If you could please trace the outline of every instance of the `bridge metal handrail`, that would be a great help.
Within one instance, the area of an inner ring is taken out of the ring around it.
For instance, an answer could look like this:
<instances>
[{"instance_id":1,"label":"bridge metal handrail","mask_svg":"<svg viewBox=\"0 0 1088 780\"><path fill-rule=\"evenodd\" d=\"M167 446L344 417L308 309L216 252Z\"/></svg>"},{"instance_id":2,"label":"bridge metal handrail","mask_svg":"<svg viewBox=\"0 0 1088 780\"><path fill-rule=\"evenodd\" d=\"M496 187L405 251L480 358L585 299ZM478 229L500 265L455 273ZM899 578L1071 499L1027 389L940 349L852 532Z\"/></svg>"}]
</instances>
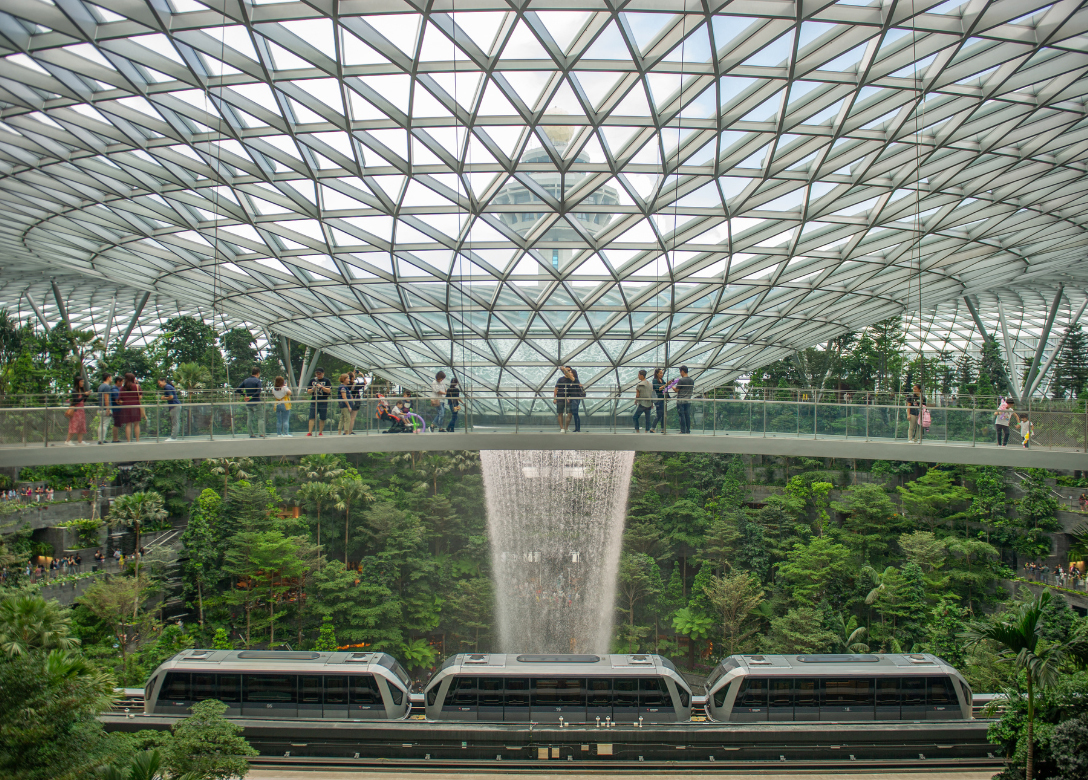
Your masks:
<instances>
[{"instance_id":1,"label":"bridge metal handrail","mask_svg":"<svg viewBox=\"0 0 1088 780\"><path fill-rule=\"evenodd\" d=\"M896 405L827 402L818 400L720 399L695 397L688 399L650 399L657 432L679 433L682 405L692 432L707 435L739 434L768 437L842 438L869 441L906 441L909 431L906 408ZM459 433L558 429L557 408L551 393L518 389L505 394L463 393L455 426ZM208 439L277 434L277 402L266 395L259 401L233 400L177 406L180 437ZM69 428L65 406L0 408L0 445L55 446L64 442ZM931 425L922 437L926 441L974 446L994 442L994 410L929 406ZM1029 417L1035 427L1029 443L1032 447L1088 452L1088 413L1072 411L1031 411ZM616 433L633 431L634 394L597 393L590 389L578 402L579 427L584 431ZM326 417L325 431L329 434L350 426L351 408L341 408L335 397L318 404L308 399L294 401L287 415L290 431L296 435L306 430L312 416L316 434L322 414ZM367 397L356 402L353 433L363 435L385 433L394 425L390 418L378 418L378 399ZM171 436L171 411L163 404L142 404L141 438L166 439ZM114 438L110 411L92 405L83 409L87 430L86 441L106 441ZM439 410L426 398L412 398L408 429L430 430ZM447 428L452 416L448 403L443 404L442 426ZM1022 446L1018 431L1012 429L1010 446ZM397 399L386 399L391 406Z\"/></svg>"}]
</instances>

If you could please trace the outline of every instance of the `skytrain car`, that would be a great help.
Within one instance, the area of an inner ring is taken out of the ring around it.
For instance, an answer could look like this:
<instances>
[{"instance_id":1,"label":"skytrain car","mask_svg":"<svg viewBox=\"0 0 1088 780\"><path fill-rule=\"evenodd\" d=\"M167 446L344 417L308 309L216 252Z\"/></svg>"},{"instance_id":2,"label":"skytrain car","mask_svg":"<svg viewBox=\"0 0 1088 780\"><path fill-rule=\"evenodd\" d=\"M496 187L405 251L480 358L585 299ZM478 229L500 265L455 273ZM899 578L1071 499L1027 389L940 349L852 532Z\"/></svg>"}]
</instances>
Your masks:
<instances>
[{"instance_id":1,"label":"skytrain car","mask_svg":"<svg viewBox=\"0 0 1088 780\"><path fill-rule=\"evenodd\" d=\"M159 666L150 677L145 689L144 711L148 714L185 716L195 702L215 698L227 704L227 717L294 719L389 720L406 718L411 708L409 697L410 678L401 665L390 655L377 652L235 651L194 649L181 652Z\"/></svg>"},{"instance_id":2,"label":"skytrain car","mask_svg":"<svg viewBox=\"0 0 1088 780\"><path fill-rule=\"evenodd\" d=\"M459 654L448 658L425 686L425 708L427 719L481 722L557 722L578 723L611 721L621 723L670 723L690 721L691 690L671 662L657 655Z\"/></svg>"},{"instance_id":3,"label":"skytrain car","mask_svg":"<svg viewBox=\"0 0 1088 780\"><path fill-rule=\"evenodd\" d=\"M843 721L877 721L966 720L972 718L972 692L960 673L938 657L928 654L814 654L810 655L733 655L721 662L707 680L706 713L711 720L722 722Z\"/></svg>"}]
</instances>

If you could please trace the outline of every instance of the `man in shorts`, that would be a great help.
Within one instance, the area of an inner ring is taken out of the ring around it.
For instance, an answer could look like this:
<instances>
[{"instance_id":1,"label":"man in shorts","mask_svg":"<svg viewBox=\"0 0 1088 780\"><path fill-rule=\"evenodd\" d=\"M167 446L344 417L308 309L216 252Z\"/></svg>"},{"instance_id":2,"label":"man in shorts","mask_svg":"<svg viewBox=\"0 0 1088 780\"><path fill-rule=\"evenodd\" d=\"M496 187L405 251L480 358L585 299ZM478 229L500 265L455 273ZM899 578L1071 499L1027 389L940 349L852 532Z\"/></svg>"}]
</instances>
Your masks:
<instances>
[{"instance_id":1,"label":"man in shorts","mask_svg":"<svg viewBox=\"0 0 1088 780\"><path fill-rule=\"evenodd\" d=\"M332 392L331 383L324 375L324 369L319 367L315 369L315 375L306 391L312 398L309 415L307 436L312 436L315 423L315 419L318 423L318 436L322 436L328 409L328 399Z\"/></svg>"}]
</instances>

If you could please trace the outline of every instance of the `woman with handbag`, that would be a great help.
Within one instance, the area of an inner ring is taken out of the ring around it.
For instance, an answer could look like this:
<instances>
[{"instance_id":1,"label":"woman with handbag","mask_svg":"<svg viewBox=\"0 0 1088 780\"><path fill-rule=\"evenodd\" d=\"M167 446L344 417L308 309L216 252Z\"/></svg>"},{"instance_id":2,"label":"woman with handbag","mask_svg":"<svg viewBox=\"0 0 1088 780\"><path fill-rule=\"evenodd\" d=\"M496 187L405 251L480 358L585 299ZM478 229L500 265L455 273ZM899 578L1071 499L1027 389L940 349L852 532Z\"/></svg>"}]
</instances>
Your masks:
<instances>
[{"instance_id":1,"label":"woman with handbag","mask_svg":"<svg viewBox=\"0 0 1088 780\"><path fill-rule=\"evenodd\" d=\"M68 418L68 430L65 444L69 446L76 445L72 440L73 436L78 437L78 445L89 444L82 439L87 431L86 418L84 406L90 395L86 390L82 376L77 376L74 383L74 390L70 397L70 404L64 415Z\"/></svg>"},{"instance_id":2,"label":"woman with handbag","mask_svg":"<svg viewBox=\"0 0 1088 780\"><path fill-rule=\"evenodd\" d=\"M140 434L140 424L143 413L141 406L141 390L132 371L124 374L124 381L119 398L119 402L122 408L120 413L125 427L126 442L130 442L134 433L136 442L139 442Z\"/></svg>"},{"instance_id":3,"label":"woman with handbag","mask_svg":"<svg viewBox=\"0 0 1088 780\"><path fill-rule=\"evenodd\" d=\"M448 426L444 431L453 433L456 429L457 418L461 408L459 380L455 377L450 380L449 386L446 392L446 401L449 407L451 414L451 418Z\"/></svg>"}]
</instances>

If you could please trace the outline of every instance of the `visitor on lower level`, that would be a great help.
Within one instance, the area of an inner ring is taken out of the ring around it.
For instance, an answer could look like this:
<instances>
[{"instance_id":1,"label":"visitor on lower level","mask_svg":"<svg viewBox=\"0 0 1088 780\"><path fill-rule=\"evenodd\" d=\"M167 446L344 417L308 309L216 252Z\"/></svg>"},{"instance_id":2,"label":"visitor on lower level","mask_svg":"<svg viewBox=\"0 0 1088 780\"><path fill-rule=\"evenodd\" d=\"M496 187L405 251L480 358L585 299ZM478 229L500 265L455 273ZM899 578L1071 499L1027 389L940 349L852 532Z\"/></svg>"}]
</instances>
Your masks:
<instances>
[{"instance_id":1,"label":"visitor on lower level","mask_svg":"<svg viewBox=\"0 0 1088 780\"><path fill-rule=\"evenodd\" d=\"M677 409L681 434L691 434L690 405L694 387L694 380L688 376L688 366L681 366L679 370L680 376L676 386Z\"/></svg>"},{"instance_id":2,"label":"visitor on lower level","mask_svg":"<svg viewBox=\"0 0 1088 780\"><path fill-rule=\"evenodd\" d=\"M633 418L635 433L640 432L639 423L640 416L645 415L646 423L646 431L649 432L650 428L650 424L651 410L653 406L653 391L651 383L646 379L647 375L646 369L638 371L638 381L635 385L635 399L636 407Z\"/></svg>"}]
</instances>

